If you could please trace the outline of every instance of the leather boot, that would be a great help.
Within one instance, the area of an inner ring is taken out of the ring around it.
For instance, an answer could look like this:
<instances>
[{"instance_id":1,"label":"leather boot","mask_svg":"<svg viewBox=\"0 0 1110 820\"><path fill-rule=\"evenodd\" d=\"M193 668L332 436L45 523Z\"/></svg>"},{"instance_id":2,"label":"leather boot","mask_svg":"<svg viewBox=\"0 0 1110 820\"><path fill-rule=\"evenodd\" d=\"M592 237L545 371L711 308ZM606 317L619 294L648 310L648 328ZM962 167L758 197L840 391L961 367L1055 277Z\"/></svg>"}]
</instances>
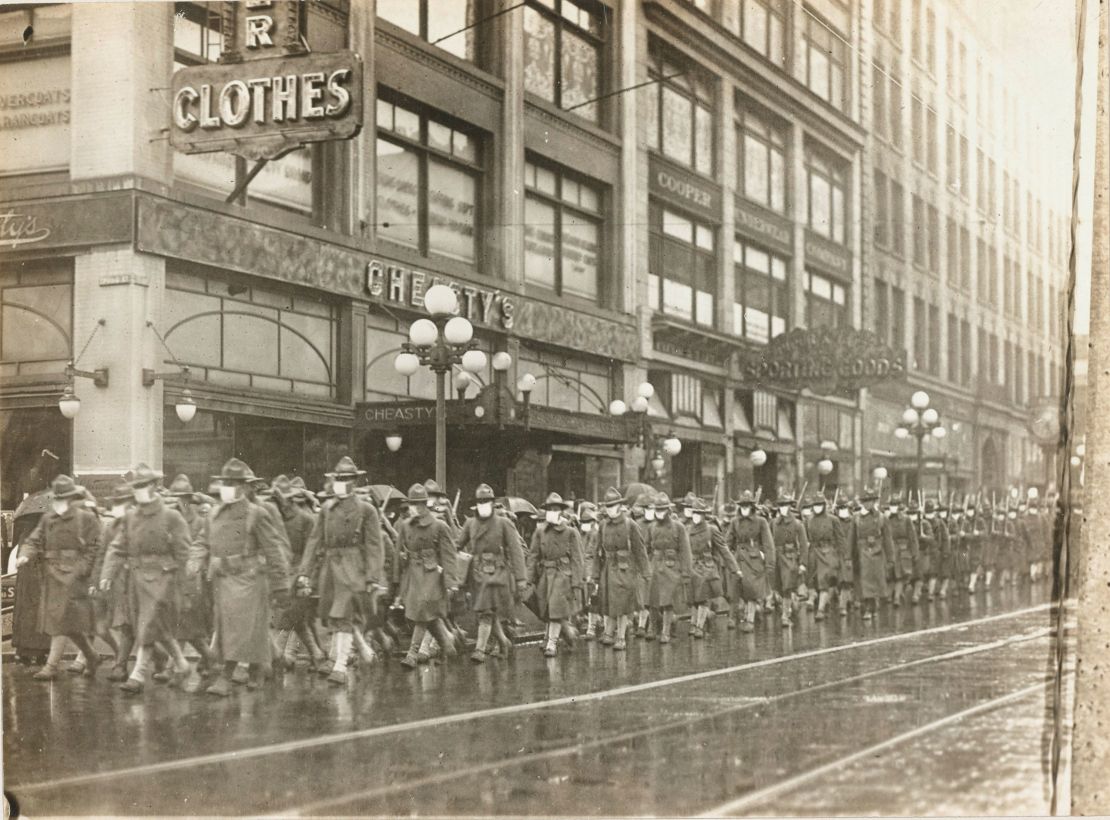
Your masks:
<instances>
[{"instance_id":1,"label":"leather boot","mask_svg":"<svg viewBox=\"0 0 1110 820\"><path fill-rule=\"evenodd\" d=\"M475 648L470 657L471 661L475 663L484 663L487 656L486 648L492 632L492 623L487 620L480 620L478 624L476 643Z\"/></svg>"},{"instance_id":2,"label":"leather boot","mask_svg":"<svg viewBox=\"0 0 1110 820\"><path fill-rule=\"evenodd\" d=\"M814 616L816 621L823 621L826 616L826 611L828 604L829 594L827 590L821 590L818 595L817 609Z\"/></svg>"},{"instance_id":3,"label":"leather boot","mask_svg":"<svg viewBox=\"0 0 1110 820\"><path fill-rule=\"evenodd\" d=\"M935 577L931 577L928 582L927 593L927 598L930 602L934 601L936 596L937 580Z\"/></svg>"},{"instance_id":4,"label":"leather boot","mask_svg":"<svg viewBox=\"0 0 1110 820\"><path fill-rule=\"evenodd\" d=\"M671 630L674 614L672 610L668 609L663 611L662 615L660 632L659 637L660 644L668 644L671 640Z\"/></svg>"},{"instance_id":5,"label":"leather boot","mask_svg":"<svg viewBox=\"0 0 1110 820\"><path fill-rule=\"evenodd\" d=\"M615 642L614 636L615 628L615 624L613 620L609 615L603 616L603 630L600 638L599 643L605 646L613 646Z\"/></svg>"},{"instance_id":6,"label":"leather boot","mask_svg":"<svg viewBox=\"0 0 1110 820\"><path fill-rule=\"evenodd\" d=\"M614 651L624 651L626 648L626 633L629 627L629 616L622 615L617 617L616 633L615 640L613 644Z\"/></svg>"},{"instance_id":7,"label":"leather boot","mask_svg":"<svg viewBox=\"0 0 1110 820\"><path fill-rule=\"evenodd\" d=\"M549 622L546 627L546 639L543 653L545 657L555 657L557 653L557 643L560 624L557 622Z\"/></svg>"},{"instance_id":8,"label":"leather boot","mask_svg":"<svg viewBox=\"0 0 1110 820\"><path fill-rule=\"evenodd\" d=\"M400 662L403 666L409 669L415 669L419 664L419 656L421 646L427 634L424 626L420 625L414 627L410 645L406 654Z\"/></svg>"},{"instance_id":9,"label":"leather boot","mask_svg":"<svg viewBox=\"0 0 1110 820\"><path fill-rule=\"evenodd\" d=\"M332 670L327 679L329 683L340 685L346 684L348 678L347 665L354 638L351 632L340 631L335 634L336 648L336 659Z\"/></svg>"},{"instance_id":10,"label":"leather boot","mask_svg":"<svg viewBox=\"0 0 1110 820\"><path fill-rule=\"evenodd\" d=\"M376 661L377 657L370 645L369 645L359 627L355 625L351 634L360 663L368 667Z\"/></svg>"},{"instance_id":11,"label":"leather boot","mask_svg":"<svg viewBox=\"0 0 1110 820\"><path fill-rule=\"evenodd\" d=\"M436 639L439 643L442 649L444 657L449 658L455 657L457 653L455 638L442 619L436 619L433 623L432 629Z\"/></svg>"},{"instance_id":12,"label":"leather boot","mask_svg":"<svg viewBox=\"0 0 1110 820\"><path fill-rule=\"evenodd\" d=\"M225 668L220 674L215 682L206 689L207 694L220 697L228 697L232 691L232 685Z\"/></svg>"},{"instance_id":13,"label":"leather boot","mask_svg":"<svg viewBox=\"0 0 1110 820\"><path fill-rule=\"evenodd\" d=\"M568 621L563 621L561 627L561 634L567 645L568 651L572 651L577 642L579 635L573 624Z\"/></svg>"}]
</instances>

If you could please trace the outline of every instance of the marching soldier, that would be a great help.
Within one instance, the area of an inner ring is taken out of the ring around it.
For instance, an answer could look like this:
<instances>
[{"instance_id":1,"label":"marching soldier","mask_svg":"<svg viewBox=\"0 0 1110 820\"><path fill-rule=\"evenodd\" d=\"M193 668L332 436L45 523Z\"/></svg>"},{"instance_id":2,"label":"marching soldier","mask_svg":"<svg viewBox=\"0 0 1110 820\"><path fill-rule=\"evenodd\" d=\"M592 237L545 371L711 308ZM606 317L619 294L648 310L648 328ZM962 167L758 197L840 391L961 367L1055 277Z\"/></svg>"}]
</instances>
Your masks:
<instances>
[{"instance_id":1,"label":"marching soldier","mask_svg":"<svg viewBox=\"0 0 1110 820\"><path fill-rule=\"evenodd\" d=\"M384 582L384 554L380 518L374 505L355 494L355 483L366 475L349 456L343 456L331 474L334 499L324 506L316 520L299 565L297 583L300 588L308 585L319 555L318 587L320 598L318 616L334 627L333 637L335 662L328 677L329 683L344 684L347 680L347 664L352 648L357 648L360 659L369 665L376 657L363 636L363 627L374 604L374 595L386 589Z\"/></svg>"},{"instance_id":2,"label":"marching soldier","mask_svg":"<svg viewBox=\"0 0 1110 820\"><path fill-rule=\"evenodd\" d=\"M310 597L300 593L309 588L299 581L295 586L295 594L289 608L276 617L278 647L281 651L280 662L287 670L295 667L295 639L299 641L310 654L312 667L316 667L324 661L324 654L317 642L314 625L316 614ZM302 562L306 546L316 523L316 517L306 505L297 503L303 492L294 486L292 480L283 474L274 478L270 489L282 515L291 550L291 566L299 568ZM315 568L307 575L310 579L315 576Z\"/></svg>"},{"instance_id":3,"label":"marching soldier","mask_svg":"<svg viewBox=\"0 0 1110 820\"><path fill-rule=\"evenodd\" d=\"M891 534L886 521L879 509L879 497L876 492L868 490L861 497L861 507L850 529L850 551L859 561L860 595L864 621L877 616L878 601L887 597L887 566L892 554Z\"/></svg>"},{"instance_id":4,"label":"marching soldier","mask_svg":"<svg viewBox=\"0 0 1110 820\"><path fill-rule=\"evenodd\" d=\"M650 595L650 583L647 575L641 575L637 580L637 588L640 607L636 614L636 626L635 635L639 638L645 638L650 630L653 636L654 627L651 622L649 609L647 605ZM655 519L655 510L653 506L653 499L643 492L635 500L632 506L631 515L632 519L641 528L641 536L647 550L647 541L649 528Z\"/></svg>"},{"instance_id":5,"label":"marching soldier","mask_svg":"<svg viewBox=\"0 0 1110 820\"><path fill-rule=\"evenodd\" d=\"M541 507L545 514L545 520L538 525L533 535L528 560L528 578L536 590L537 614L546 624L545 657L555 657L560 634L565 635L569 647L573 647L577 634L569 620L577 613L579 595L585 581L581 546L577 530L569 525L564 515L569 506L558 493L551 492Z\"/></svg>"},{"instance_id":6,"label":"marching soldier","mask_svg":"<svg viewBox=\"0 0 1110 820\"><path fill-rule=\"evenodd\" d=\"M585 572L590 573L595 563L598 546L598 514L597 506L591 502L585 501L580 504L578 511L583 552L583 564ZM594 640L601 617L598 611L596 580L590 577L584 590L586 623L585 640L590 641Z\"/></svg>"},{"instance_id":7,"label":"marching soldier","mask_svg":"<svg viewBox=\"0 0 1110 820\"><path fill-rule=\"evenodd\" d=\"M37 680L53 680L57 677L67 637L73 642L86 659L85 675L94 676L99 664L99 658L87 637L94 629L92 606L87 592L88 576L96 557L100 539L100 526L96 515L85 508L81 501L85 491L68 476L59 474L51 484L51 505L22 545L17 567L33 561L43 561L45 565L36 631L50 636L50 647L46 663L33 677Z\"/></svg>"},{"instance_id":8,"label":"marching soldier","mask_svg":"<svg viewBox=\"0 0 1110 820\"><path fill-rule=\"evenodd\" d=\"M939 584L939 591L935 594L942 600L946 599L948 587L954 564L953 555L952 530L951 523L949 519L949 508L944 505L938 505L936 509L936 520L934 524L934 531L937 537L938 548L937 552L938 560L934 585ZM931 585L928 598L933 601L933 589Z\"/></svg>"},{"instance_id":9,"label":"marching soldier","mask_svg":"<svg viewBox=\"0 0 1110 820\"><path fill-rule=\"evenodd\" d=\"M691 556L691 589L690 600L695 606L690 633L694 639L704 638L706 623L711 611L709 603L723 596L724 590L721 573L722 566L739 579L741 572L735 558L726 546L723 535L707 521L708 505L700 499L694 499L688 508L692 511L688 533Z\"/></svg>"},{"instance_id":10,"label":"marching soldier","mask_svg":"<svg viewBox=\"0 0 1110 820\"><path fill-rule=\"evenodd\" d=\"M604 515L599 525L597 553L591 575L597 580L600 610L603 616L604 632L599 642L621 652L626 649L626 635L632 614L638 611L641 605L637 581L642 577L651 578L651 569L644 543L642 530L622 508L624 500L616 489L610 487L605 492L602 503Z\"/></svg>"},{"instance_id":11,"label":"marching soldier","mask_svg":"<svg viewBox=\"0 0 1110 820\"><path fill-rule=\"evenodd\" d=\"M1005 512L993 504L984 505L983 517L984 521L984 530L979 558L978 568L984 579L984 590L990 591L999 562L999 555L1003 540L1005 519Z\"/></svg>"},{"instance_id":12,"label":"marching soldier","mask_svg":"<svg viewBox=\"0 0 1110 820\"><path fill-rule=\"evenodd\" d=\"M804 587L806 567L809 561L809 544L804 525L793 513L794 499L787 494L779 497L776 502L778 514L771 525L775 548L776 579L783 598L781 620L782 627L790 627L794 624L792 615L797 612L800 594Z\"/></svg>"},{"instance_id":13,"label":"marching soldier","mask_svg":"<svg viewBox=\"0 0 1110 820\"><path fill-rule=\"evenodd\" d=\"M397 549L401 572L399 596L407 619L414 623L411 645L401 663L408 669L415 668L419 662L417 657L426 634L434 632L448 658L456 654L453 636L448 632L444 621L448 613L449 595L458 591L460 580L457 575L456 549L448 525L433 514L427 490L423 484L415 484L409 489L407 497L412 514L399 524Z\"/></svg>"},{"instance_id":14,"label":"marching soldier","mask_svg":"<svg viewBox=\"0 0 1110 820\"><path fill-rule=\"evenodd\" d=\"M659 639L661 643L670 643L675 604L682 594L682 585L690 580L692 569L692 563L689 536L684 526L671 516L671 502L666 493L658 493L654 500L654 520L648 529L647 545L652 567L652 579L649 588L649 607L661 616ZM647 637L650 641L654 635L649 633Z\"/></svg>"},{"instance_id":15,"label":"marching soldier","mask_svg":"<svg viewBox=\"0 0 1110 820\"><path fill-rule=\"evenodd\" d=\"M109 517L102 531L100 546L90 577L89 595L93 597L94 617L96 635L110 645L114 652L114 663L107 680L121 682L128 678L127 667L133 643L129 570L125 565L121 565L112 581L110 591L106 593L99 593L98 585L107 549L122 527L129 506L133 500L133 491L128 483L117 484L107 500L110 505L108 512Z\"/></svg>"},{"instance_id":16,"label":"marching soldier","mask_svg":"<svg viewBox=\"0 0 1110 820\"><path fill-rule=\"evenodd\" d=\"M457 543L457 551L467 551L472 553L467 584L472 609L478 617L477 638L471 661L482 664L488 655L487 649L496 622L513 616L516 601L515 590L523 597L527 586L526 566L519 536L512 524L507 518L494 514L495 495L488 484L480 484L475 491L475 516L464 521ZM508 646L501 647L507 654Z\"/></svg>"},{"instance_id":17,"label":"marching soldier","mask_svg":"<svg viewBox=\"0 0 1110 820\"><path fill-rule=\"evenodd\" d=\"M280 609L289 602L290 568L280 535L270 515L260 506L248 499L247 481L255 477L247 464L233 457L223 467L218 477L220 503L214 506L194 543L189 563L189 571L204 571L212 586L215 617L215 651L223 666L218 679L206 690L209 694L226 697L231 691L230 675L238 663L249 664L253 675L250 685L257 685L262 669L272 661L269 633L271 596Z\"/></svg>"},{"instance_id":18,"label":"marching soldier","mask_svg":"<svg viewBox=\"0 0 1110 820\"><path fill-rule=\"evenodd\" d=\"M805 525L813 568L812 578L818 597L815 620L824 620L830 597L838 589L841 575L841 550L840 545L841 531L834 517L828 513L826 500L822 494L813 499L811 506L812 515Z\"/></svg>"},{"instance_id":19,"label":"marching soldier","mask_svg":"<svg viewBox=\"0 0 1110 820\"><path fill-rule=\"evenodd\" d=\"M755 514L755 499L750 491L744 491L737 503L737 517L731 521L726 537L727 550L735 557L740 574L736 592L736 604L744 607L740 630L746 632L753 632L756 612L771 593L770 581L775 571L775 546L767 519Z\"/></svg>"},{"instance_id":20,"label":"marching soldier","mask_svg":"<svg viewBox=\"0 0 1110 820\"><path fill-rule=\"evenodd\" d=\"M906 581L912 583L914 578L914 566L918 559L918 538L914 523L909 516L904 514L900 500L892 496L888 501L886 521L890 532L892 552L888 559L888 580L893 583L892 596L893 606L900 607L903 602Z\"/></svg>"},{"instance_id":21,"label":"marching soldier","mask_svg":"<svg viewBox=\"0 0 1110 820\"><path fill-rule=\"evenodd\" d=\"M1024 563L1024 555L1023 542L1018 531L1018 511L1007 503L1001 528L1002 536L1000 543L1000 587L1013 586L1017 585L1020 568Z\"/></svg>"},{"instance_id":22,"label":"marching soldier","mask_svg":"<svg viewBox=\"0 0 1110 820\"><path fill-rule=\"evenodd\" d=\"M131 608L137 652L135 665L128 679L119 686L127 694L138 694L144 688L147 663L156 642L169 652L176 671L174 684L183 686L191 671L176 636L181 577L188 559L193 539L188 525L178 510L165 503L155 490L163 475L143 463L134 468L130 484L136 504L127 514L107 550L99 582L100 590L108 592L120 568L126 563L130 569Z\"/></svg>"},{"instance_id":23,"label":"marching soldier","mask_svg":"<svg viewBox=\"0 0 1110 820\"><path fill-rule=\"evenodd\" d=\"M988 534L985 530L987 525L985 516L986 508L972 505L965 510L964 537L967 550L967 563L969 574L968 593L975 593L978 579L984 568L984 553L987 549Z\"/></svg>"},{"instance_id":24,"label":"marching soldier","mask_svg":"<svg viewBox=\"0 0 1110 820\"><path fill-rule=\"evenodd\" d=\"M927 501L923 510L917 510L917 529L919 541L918 557L915 567L915 580L912 600L914 604L920 602L923 592L927 593L927 600L934 601L936 592L938 569L941 561L941 538L936 517L936 505L931 501Z\"/></svg>"},{"instance_id":25,"label":"marching soldier","mask_svg":"<svg viewBox=\"0 0 1110 820\"><path fill-rule=\"evenodd\" d=\"M837 504L834 523L837 534L837 547L839 558L839 580L837 594L840 618L847 617L858 575L858 564L853 548L851 537L853 522L853 511L851 502L846 498Z\"/></svg>"}]
</instances>

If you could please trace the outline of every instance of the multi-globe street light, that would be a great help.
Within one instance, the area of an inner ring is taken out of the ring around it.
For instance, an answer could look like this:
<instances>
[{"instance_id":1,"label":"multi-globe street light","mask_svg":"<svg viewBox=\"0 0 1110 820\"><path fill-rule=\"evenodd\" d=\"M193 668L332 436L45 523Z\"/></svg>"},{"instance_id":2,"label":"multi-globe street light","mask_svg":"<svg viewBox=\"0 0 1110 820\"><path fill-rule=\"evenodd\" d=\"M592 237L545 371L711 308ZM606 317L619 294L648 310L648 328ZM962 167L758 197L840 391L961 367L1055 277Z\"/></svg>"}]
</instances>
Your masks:
<instances>
[{"instance_id":1,"label":"multi-globe street light","mask_svg":"<svg viewBox=\"0 0 1110 820\"><path fill-rule=\"evenodd\" d=\"M930 396L924 391L918 390L911 395L910 406L903 411L901 418L902 423L894 432L895 437L903 441L913 436L916 440L916 485L919 490L923 485L923 443L927 436L942 440L947 434L947 429L941 425L939 412L930 406Z\"/></svg>"}]
</instances>

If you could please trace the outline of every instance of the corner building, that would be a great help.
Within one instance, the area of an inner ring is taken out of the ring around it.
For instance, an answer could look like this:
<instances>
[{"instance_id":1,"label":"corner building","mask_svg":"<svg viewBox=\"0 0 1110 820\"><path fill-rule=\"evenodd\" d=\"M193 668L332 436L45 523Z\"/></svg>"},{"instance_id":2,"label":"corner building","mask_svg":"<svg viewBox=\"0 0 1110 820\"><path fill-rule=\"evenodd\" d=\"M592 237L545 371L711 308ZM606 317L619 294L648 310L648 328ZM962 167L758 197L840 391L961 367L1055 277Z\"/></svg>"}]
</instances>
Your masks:
<instances>
[{"instance_id":1,"label":"corner building","mask_svg":"<svg viewBox=\"0 0 1110 820\"><path fill-rule=\"evenodd\" d=\"M898 3L899 38L883 37L877 3L651 0L615 4L585 0L484 0L370 0L307 4L303 32L312 51L355 50L364 58L364 122L358 138L306 147L266 165L242 192L249 164L228 154L179 154L169 146L171 74L220 58L220 3L24 5L0 9L0 304L0 418L4 509L63 469L96 487L141 459L205 485L211 469L236 454L262 475L301 474L312 488L343 452L367 466L374 482L404 485L433 471L434 421L404 406L435 396L430 371L402 378L391 364L432 283L454 285L482 350L512 354L510 371L481 373L448 408L450 491L488 480L498 491L535 498L548 488L581 498L641 478L672 493L733 494L745 487L817 486L817 461L832 460L828 485L859 486L878 465L907 482L905 456L890 433L912 389L925 385L944 416L962 423L929 459L967 482L1019 480L1039 467L1023 424L1030 400L1053 393L1060 371L1061 256L1067 220L1056 191L1038 188L1011 135L1018 108L981 137L969 108L968 145L983 143L1012 221L978 229L974 192L964 198L915 168L905 140L878 136L872 63L909 68L910 6ZM741 359L792 327L867 327L896 349L925 342L906 382L832 398L744 382ZM979 274L961 291L944 254L922 268L879 227L894 206L881 192L883 178L901 185L902 244L910 248L914 191L937 211L938 248L967 228L971 271L980 238L999 261L993 292ZM80 370L108 369L107 386L76 378L82 408L71 422L56 407L72 359ZM657 388L645 418L609 416L612 400L630 401L645 378ZM1005 304L1046 321L1035 344L1022 335L1026 315L1001 310L1016 286L1023 297ZM179 422L173 406L188 386L200 408L191 423ZM942 114L934 122L938 170L948 162ZM661 438L674 432L682 452L655 459ZM538 379L526 402L514 385L526 371ZM400 450L386 448L386 434L401 435ZM897 119L909 134L911 105Z\"/></svg>"}]
</instances>

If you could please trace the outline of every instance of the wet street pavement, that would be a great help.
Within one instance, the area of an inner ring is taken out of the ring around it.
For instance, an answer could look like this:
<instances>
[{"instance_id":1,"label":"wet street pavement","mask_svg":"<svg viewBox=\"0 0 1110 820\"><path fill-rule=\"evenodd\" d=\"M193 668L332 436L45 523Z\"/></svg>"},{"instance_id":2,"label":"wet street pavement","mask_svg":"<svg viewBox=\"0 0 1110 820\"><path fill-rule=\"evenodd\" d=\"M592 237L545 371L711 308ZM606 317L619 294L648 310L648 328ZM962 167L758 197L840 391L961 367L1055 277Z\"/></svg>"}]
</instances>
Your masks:
<instances>
[{"instance_id":1,"label":"wet street pavement","mask_svg":"<svg viewBox=\"0 0 1110 820\"><path fill-rule=\"evenodd\" d=\"M751 634L719 630L702 642L681 636L669 646L634 640L624 655L591 643L554 659L544 659L535 645L518 647L511 659L474 666L464 659L407 672L394 662L360 673L347 688L335 688L301 670L255 692L241 690L225 701L154 686L131 700L106 681L75 678L42 685L29 679L33 669L3 665L5 785L28 815L86 814L522 815L867 814L1040 814L1049 808L1050 655L1054 639L1046 587L1012 590L882 612L878 622L802 619L792 633L766 623Z\"/></svg>"}]
</instances>

